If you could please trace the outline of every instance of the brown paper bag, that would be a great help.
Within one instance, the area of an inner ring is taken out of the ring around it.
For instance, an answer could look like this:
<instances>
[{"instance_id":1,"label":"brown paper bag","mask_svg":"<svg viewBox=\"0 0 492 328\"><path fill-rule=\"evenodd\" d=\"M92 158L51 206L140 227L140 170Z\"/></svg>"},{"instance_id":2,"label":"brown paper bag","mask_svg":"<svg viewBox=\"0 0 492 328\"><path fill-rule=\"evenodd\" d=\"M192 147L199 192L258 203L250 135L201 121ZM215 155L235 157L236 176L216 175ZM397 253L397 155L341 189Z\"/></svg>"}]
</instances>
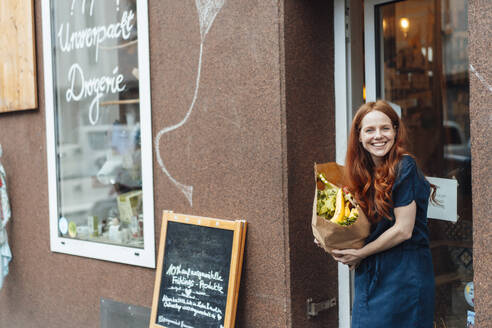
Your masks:
<instances>
[{"instance_id":1,"label":"brown paper bag","mask_svg":"<svg viewBox=\"0 0 492 328\"><path fill-rule=\"evenodd\" d=\"M314 197L312 223L313 235L325 251L330 252L334 249L347 249L352 248L357 249L364 246L365 239L369 236L370 230L370 223L362 210L358 206L359 215L357 220L349 226L342 226L317 215L317 192L318 188L324 188L324 184L317 184ZM343 167L334 162L322 164L314 164L315 181L317 182L316 176L322 172L326 179L331 183L341 187L345 185L344 171Z\"/></svg>"}]
</instances>

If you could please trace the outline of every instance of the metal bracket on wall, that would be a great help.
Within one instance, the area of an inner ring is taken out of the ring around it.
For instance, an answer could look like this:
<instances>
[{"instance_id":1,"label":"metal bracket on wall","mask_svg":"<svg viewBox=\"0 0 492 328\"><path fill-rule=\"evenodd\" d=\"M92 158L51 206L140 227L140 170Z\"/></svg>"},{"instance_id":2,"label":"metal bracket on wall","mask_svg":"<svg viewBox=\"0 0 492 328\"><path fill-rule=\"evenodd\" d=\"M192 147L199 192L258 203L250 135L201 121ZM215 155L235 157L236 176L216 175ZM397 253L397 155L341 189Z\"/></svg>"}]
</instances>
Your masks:
<instances>
[{"instance_id":1,"label":"metal bracket on wall","mask_svg":"<svg viewBox=\"0 0 492 328\"><path fill-rule=\"evenodd\" d=\"M307 315L308 319L310 319L318 315L318 313L322 311L336 306L336 298L334 298L324 301L322 301L318 303L314 303L312 299L313 298L308 298L306 302L307 306Z\"/></svg>"}]
</instances>

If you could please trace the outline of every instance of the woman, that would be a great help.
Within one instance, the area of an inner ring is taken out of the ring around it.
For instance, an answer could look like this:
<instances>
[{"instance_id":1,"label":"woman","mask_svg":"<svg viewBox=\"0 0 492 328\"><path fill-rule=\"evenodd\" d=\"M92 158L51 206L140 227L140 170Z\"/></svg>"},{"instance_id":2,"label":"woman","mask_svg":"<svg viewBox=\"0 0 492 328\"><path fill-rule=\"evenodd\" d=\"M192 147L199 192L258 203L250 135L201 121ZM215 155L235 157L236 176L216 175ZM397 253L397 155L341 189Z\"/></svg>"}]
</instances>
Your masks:
<instances>
[{"instance_id":1,"label":"woman","mask_svg":"<svg viewBox=\"0 0 492 328\"><path fill-rule=\"evenodd\" d=\"M349 188L372 224L371 231L364 247L360 249L332 250L333 258L355 270L355 294L352 321L352 328L427 328L433 326L434 299L434 278L427 224L427 209L430 192L430 185L416 164L414 159L405 148L406 140L405 126L389 104L382 100L368 103L360 107L354 118L350 134L346 160L346 173L349 180Z\"/></svg>"}]
</instances>

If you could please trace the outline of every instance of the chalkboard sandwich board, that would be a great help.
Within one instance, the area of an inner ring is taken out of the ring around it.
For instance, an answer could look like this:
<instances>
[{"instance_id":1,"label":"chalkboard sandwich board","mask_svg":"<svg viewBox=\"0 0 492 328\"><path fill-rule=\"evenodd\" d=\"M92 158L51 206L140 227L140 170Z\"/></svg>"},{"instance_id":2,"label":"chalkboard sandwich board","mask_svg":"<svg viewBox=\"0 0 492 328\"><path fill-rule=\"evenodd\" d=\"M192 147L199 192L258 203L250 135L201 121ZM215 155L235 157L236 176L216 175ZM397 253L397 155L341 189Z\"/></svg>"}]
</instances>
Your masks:
<instances>
[{"instance_id":1,"label":"chalkboard sandwich board","mask_svg":"<svg viewBox=\"0 0 492 328\"><path fill-rule=\"evenodd\" d=\"M246 221L240 220L234 221L186 215L164 211L163 216L152 309L149 328L164 328L230 328L234 327L244 250L246 227Z\"/></svg>"}]
</instances>

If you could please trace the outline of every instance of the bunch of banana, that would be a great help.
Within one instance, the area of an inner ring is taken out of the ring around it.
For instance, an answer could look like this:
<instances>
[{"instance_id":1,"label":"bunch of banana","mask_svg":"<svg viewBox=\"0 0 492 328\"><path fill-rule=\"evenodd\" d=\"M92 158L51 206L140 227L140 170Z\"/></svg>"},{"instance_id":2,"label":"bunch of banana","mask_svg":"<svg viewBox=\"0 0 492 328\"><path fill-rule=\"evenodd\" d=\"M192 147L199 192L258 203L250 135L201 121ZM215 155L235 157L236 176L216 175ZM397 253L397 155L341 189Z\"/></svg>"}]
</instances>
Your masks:
<instances>
[{"instance_id":1,"label":"bunch of banana","mask_svg":"<svg viewBox=\"0 0 492 328\"><path fill-rule=\"evenodd\" d=\"M327 181L323 174L319 172L318 179L322 181L325 187L323 190L317 190L318 195L317 208L317 214L334 223L344 226L349 226L357 220L359 214L352 196L346 188L340 188Z\"/></svg>"}]
</instances>

